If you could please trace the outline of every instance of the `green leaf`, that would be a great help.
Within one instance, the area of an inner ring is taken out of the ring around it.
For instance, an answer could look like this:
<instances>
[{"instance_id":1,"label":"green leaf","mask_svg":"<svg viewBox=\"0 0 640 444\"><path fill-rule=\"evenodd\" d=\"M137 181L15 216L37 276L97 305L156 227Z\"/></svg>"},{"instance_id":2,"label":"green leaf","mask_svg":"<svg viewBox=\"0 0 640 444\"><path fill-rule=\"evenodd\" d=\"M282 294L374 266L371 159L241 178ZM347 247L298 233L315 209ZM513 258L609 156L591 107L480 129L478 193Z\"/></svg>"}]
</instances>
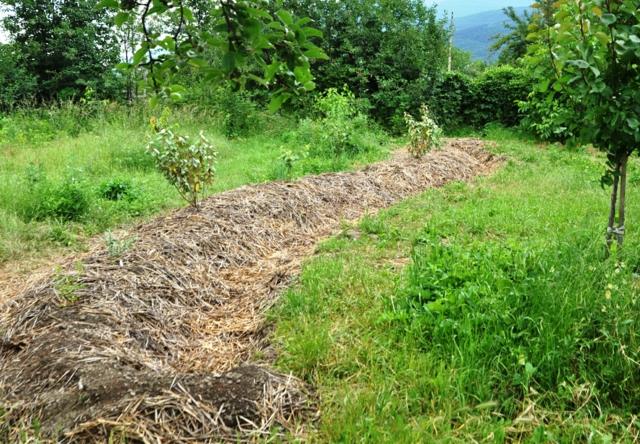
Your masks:
<instances>
[{"instance_id":1,"label":"green leaf","mask_svg":"<svg viewBox=\"0 0 640 444\"><path fill-rule=\"evenodd\" d=\"M294 24L294 20L292 16L288 11L284 10L280 10L276 12L277 17L286 25L291 28Z\"/></svg>"},{"instance_id":2,"label":"green leaf","mask_svg":"<svg viewBox=\"0 0 640 444\"><path fill-rule=\"evenodd\" d=\"M206 60L205 60L201 58L190 58L188 62L191 66L193 66L197 68L204 68L210 65L209 64Z\"/></svg>"},{"instance_id":3,"label":"green leaf","mask_svg":"<svg viewBox=\"0 0 640 444\"><path fill-rule=\"evenodd\" d=\"M591 66L587 61L583 60L571 60L567 62L568 64L573 65L581 69L586 69L591 67Z\"/></svg>"},{"instance_id":4,"label":"green leaf","mask_svg":"<svg viewBox=\"0 0 640 444\"><path fill-rule=\"evenodd\" d=\"M608 13L606 13L602 15L601 19L602 23L609 27L611 25L617 22L617 18L614 14Z\"/></svg>"},{"instance_id":5,"label":"green leaf","mask_svg":"<svg viewBox=\"0 0 640 444\"><path fill-rule=\"evenodd\" d=\"M145 41L142 45L134 54L132 61L133 64L136 65L142 62L145 58L148 52L148 45Z\"/></svg>"},{"instance_id":6,"label":"green leaf","mask_svg":"<svg viewBox=\"0 0 640 444\"><path fill-rule=\"evenodd\" d=\"M280 92L282 93L275 93L270 102L268 108L270 112L275 112L279 110L282 106L291 96L290 94Z\"/></svg>"},{"instance_id":7,"label":"green leaf","mask_svg":"<svg viewBox=\"0 0 640 444\"><path fill-rule=\"evenodd\" d=\"M326 54L321 48L317 47L313 47L309 49L308 49L303 52L304 55L310 59L325 60L329 60L329 58Z\"/></svg>"},{"instance_id":8,"label":"green leaf","mask_svg":"<svg viewBox=\"0 0 640 444\"><path fill-rule=\"evenodd\" d=\"M117 27L121 26L131 18L129 17L131 17L129 13L124 11L119 11L116 15L114 19L114 23Z\"/></svg>"},{"instance_id":9,"label":"green leaf","mask_svg":"<svg viewBox=\"0 0 640 444\"><path fill-rule=\"evenodd\" d=\"M236 65L236 54L233 52L227 52L223 57L222 61L222 65L223 69L227 72L231 72L235 69Z\"/></svg>"}]
</instances>

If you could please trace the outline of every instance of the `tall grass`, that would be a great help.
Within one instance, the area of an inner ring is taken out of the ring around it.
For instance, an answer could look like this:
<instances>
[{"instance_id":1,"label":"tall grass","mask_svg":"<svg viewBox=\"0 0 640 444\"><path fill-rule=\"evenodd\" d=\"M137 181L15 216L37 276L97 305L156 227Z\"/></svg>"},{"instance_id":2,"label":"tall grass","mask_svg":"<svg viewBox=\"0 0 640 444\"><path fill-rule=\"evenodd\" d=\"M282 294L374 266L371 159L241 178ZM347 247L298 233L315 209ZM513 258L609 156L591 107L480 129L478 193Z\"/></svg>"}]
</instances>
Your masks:
<instances>
[{"instance_id":1,"label":"tall grass","mask_svg":"<svg viewBox=\"0 0 640 444\"><path fill-rule=\"evenodd\" d=\"M625 249L604 260L603 239L608 194L598 184L604 161L584 151L571 151L555 146L539 147L500 131L488 130L498 142L497 150L511 159L499 173L471 184L455 184L429 192L361 223L359 240L345 234L320 246L319 255L305 266L300 282L273 313L280 350L280 367L308 380L319 390L322 418L315 440L322 442L626 442L638 437L640 426L637 417L640 400L640 277L639 229L630 231ZM640 202L631 199L630 220L640 221Z\"/></svg>"},{"instance_id":2,"label":"tall grass","mask_svg":"<svg viewBox=\"0 0 640 444\"><path fill-rule=\"evenodd\" d=\"M149 118L165 111L141 105L126 106L104 102L86 102L78 104L65 103L47 108L18 110L0 119L0 263L61 248L82 248L85 239L114 227L183 204L178 194L155 169L153 160L146 152ZM388 142L380 133L365 126L359 127L356 136L374 145L375 150L348 156L305 156L305 146L300 144L300 128L294 117L265 113L242 97L220 101L232 109L185 105L171 109L169 123L178 125L180 133L195 136L202 129L218 151L217 175L214 184L206 191L210 194L247 184L277 179L291 179L307 173L350 168L354 164L379 159L385 155ZM283 153L294 152L299 160L283 170ZM324 130L321 125L313 124L318 139ZM110 194L109 190L127 189L125 193Z\"/></svg>"}]
</instances>

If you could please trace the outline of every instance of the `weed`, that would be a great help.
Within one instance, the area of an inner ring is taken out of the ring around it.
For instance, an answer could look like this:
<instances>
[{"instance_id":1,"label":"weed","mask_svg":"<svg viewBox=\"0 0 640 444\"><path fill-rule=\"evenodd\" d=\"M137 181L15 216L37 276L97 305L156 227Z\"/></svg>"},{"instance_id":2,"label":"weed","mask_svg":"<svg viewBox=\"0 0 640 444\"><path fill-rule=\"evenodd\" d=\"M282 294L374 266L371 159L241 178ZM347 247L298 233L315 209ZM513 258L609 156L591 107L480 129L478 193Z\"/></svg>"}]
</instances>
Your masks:
<instances>
[{"instance_id":1,"label":"weed","mask_svg":"<svg viewBox=\"0 0 640 444\"><path fill-rule=\"evenodd\" d=\"M58 269L54 282L54 288L58 295L62 300L62 305L68 305L76 303L79 299L77 292L84 288L84 284L81 282L79 277L84 270L84 265L79 261L75 263L75 273L64 273L62 270Z\"/></svg>"},{"instance_id":2,"label":"weed","mask_svg":"<svg viewBox=\"0 0 640 444\"><path fill-rule=\"evenodd\" d=\"M102 183L99 189L99 193L102 198L113 201L118 201L128 197L134 197L134 192L132 184L128 180L114 179L110 180Z\"/></svg>"},{"instance_id":3,"label":"weed","mask_svg":"<svg viewBox=\"0 0 640 444\"><path fill-rule=\"evenodd\" d=\"M126 238L119 238L115 237L111 231L107 231L104 236L105 245L106 245L109 256L114 257L120 257L129 250L136 241L136 237Z\"/></svg>"}]
</instances>

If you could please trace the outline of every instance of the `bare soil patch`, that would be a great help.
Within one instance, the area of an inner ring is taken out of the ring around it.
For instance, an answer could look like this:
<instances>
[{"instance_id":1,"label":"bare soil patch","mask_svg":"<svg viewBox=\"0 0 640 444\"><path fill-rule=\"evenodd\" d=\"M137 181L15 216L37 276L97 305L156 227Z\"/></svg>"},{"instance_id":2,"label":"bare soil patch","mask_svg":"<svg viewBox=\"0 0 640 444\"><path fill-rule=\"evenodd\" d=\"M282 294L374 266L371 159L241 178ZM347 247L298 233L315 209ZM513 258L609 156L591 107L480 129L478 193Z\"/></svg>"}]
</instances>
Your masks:
<instances>
[{"instance_id":1,"label":"bare soil patch","mask_svg":"<svg viewBox=\"0 0 640 444\"><path fill-rule=\"evenodd\" d=\"M0 403L7 412L0 430L0 440L12 441L37 418L45 438L74 442L101 441L124 434L135 442L215 442L225 439L237 441L280 430L300 436L299 424L314 412L313 397L304 383L247 362L264 337L264 314L299 270L301 260L311 254L317 241L338 231L342 220L353 220L425 190L491 171L500 161L483 149L482 142L472 139L459 139L417 161L401 151L393 159L353 172L306 177L294 182L247 186L208 198L200 211L181 209L130 230L133 245L120 256L114 256L103 246L28 285L0 308Z\"/></svg>"}]
</instances>

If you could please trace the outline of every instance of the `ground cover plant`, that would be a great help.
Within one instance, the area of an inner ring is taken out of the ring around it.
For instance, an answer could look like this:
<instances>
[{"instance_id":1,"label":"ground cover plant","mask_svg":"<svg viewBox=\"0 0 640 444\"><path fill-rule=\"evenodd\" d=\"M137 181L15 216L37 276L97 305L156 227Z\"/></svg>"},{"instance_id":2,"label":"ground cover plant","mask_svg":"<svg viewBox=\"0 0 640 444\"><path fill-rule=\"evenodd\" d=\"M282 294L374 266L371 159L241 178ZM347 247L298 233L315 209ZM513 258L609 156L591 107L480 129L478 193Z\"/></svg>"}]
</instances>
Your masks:
<instances>
[{"instance_id":1,"label":"ground cover plant","mask_svg":"<svg viewBox=\"0 0 640 444\"><path fill-rule=\"evenodd\" d=\"M640 400L639 285L638 234L630 232L624 252L604 260L598 216L608 197L599 184L602 158L587 151L535 145L503 131L491 130L488 137L497 139L496 151L509 157L506 166L493 176L470 184L453 184L439 190L433 190L344 230L344 234L322 244L304 268L298 284L292 288L272 314L279 354L278 368L303 378L317 388L323 415L313 439L322 442L466 442L487 440L493 442L631 442L639 436L638 405ZM629 217L637 219L640 207L630 202ZM630 164L631 176L637 178L637 164Z\"/></svg>"}]
</instances>

